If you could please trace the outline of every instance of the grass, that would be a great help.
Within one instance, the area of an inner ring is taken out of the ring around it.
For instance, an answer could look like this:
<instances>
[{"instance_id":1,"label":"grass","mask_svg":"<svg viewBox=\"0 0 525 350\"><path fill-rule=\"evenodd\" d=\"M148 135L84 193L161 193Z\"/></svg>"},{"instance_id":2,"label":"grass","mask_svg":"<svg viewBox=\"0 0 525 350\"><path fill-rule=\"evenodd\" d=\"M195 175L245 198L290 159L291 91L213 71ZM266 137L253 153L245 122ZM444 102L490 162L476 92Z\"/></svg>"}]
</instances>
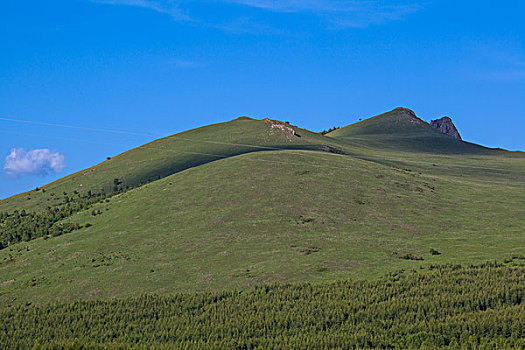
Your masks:
<instances>
[{"instance_id":1,"label":"grass","mask_svg":"<svg viewBox=\"0 0 525 350\"><path fill-rule=\"evenodd\" d=\"M328 133L327 136L344 141L357 147L376 148L397 151L401 150L445 154L494 154L498 151L470 143L458 140L444 134L432 127L426 122L416 117L412 111L402 108L397 108L389 112L385 113Z\"/></svg>"},{"instance_id":2,"label":"grass","mask_svg":"<svg viewBox=\"0 0 525 350\"><path fill-rule=\"evenodd\" d=\"M134 188L64 220L83 225L83 229L62 236L15 244L0 251L0 303L5 306L30 301L36 303L131 296L147 293L167 293L240 289L268 283L309 282L318 283L343 279L372 279L393 271L446 263L474 263L524 254L525 200L525 159L524 154L490 150L468 145L458 148L449 142L452 138L427 131L430 138L452 152L430 153L407 147L395 148L376 135L376 143L360 139L352 126L334 131L328 137L295 128L300 137L290 135L271 128L269 122L242 118L231 122L209 126L166 138L130 151L90 169L64 178L37 191L26 193L0 202L0 210L39 210L53 203L62 192L109 190L115 178ZM400 116L396 111L390 118L375 117L386 125L383 130L390 130L388 124ZM418 132L430 126L417 124ZM430 254L431 249L439 251L440 255ZM425 260L404 259L408 256ZM380 131L380 122L373 130ZM395 138L396 128L390 137Z\"/></svg>"},{"instance_id":3,"label":"grass","mask_svg":"<svg viewBox=\"0 0 525 350\"><path fill-rule=\"evenodd\" d=\"M118 179L121 188L134 187L163 178L186 169L233 156L252 152L276 149L303 149L320 150L323 146L348 147L343 143L306 130L295 127L297 136L293 136L270 127L270 122L241 117L232 121L208 126L188 131L157 140L126 152L92 167L60 179L39 189L20 194L0 201L0 211L24 210L38 211L60 203L65 195L72 196L81 195L90 190L94 193L111 192L114 186L114 180Z\"/></svg>"},{"instance_id":4,"label":"grass","mask_svg":"<svg viewBox=\"0 0 525 350\"><path fill-rule=\"evenodd\" d=\"M374 278L391 271L443 263L466 263L497 259L523 253L524 197L523 182L513 183L503 180L488 184L482 179L429 174L399 169L347 156L307 151L277 151L252 153L218 161L183 171L112 198L109 202L94 206L103 213L94 217L90 210L71 217L69 221L92 226L65 236L19 244L0 252L0 274L3 278L2 297L5 303L29 300L37 302L137 295L150 292L163 293L244 288L263 283L308 281L319 282L353 278ZM407 254L423 257L424 261L410 261L399 258ZM430 255L429 249L437 249L442 255Z\"/></svg>"}]
</instances>

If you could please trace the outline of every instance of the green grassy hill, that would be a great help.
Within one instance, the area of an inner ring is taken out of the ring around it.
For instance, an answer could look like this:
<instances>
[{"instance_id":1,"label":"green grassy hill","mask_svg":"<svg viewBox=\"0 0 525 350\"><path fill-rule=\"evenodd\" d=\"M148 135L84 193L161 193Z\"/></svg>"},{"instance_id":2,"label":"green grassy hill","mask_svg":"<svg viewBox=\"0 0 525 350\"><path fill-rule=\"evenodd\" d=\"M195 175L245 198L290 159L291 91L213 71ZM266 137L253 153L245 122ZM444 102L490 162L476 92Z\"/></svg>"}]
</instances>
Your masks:
<instances>
[{"instance_id":1,"label":"green grassy hill","mask_svg":"<svg viewBox=\"0 0 525 350\"><path fill-rule=\"evenodd\" d=\"M499 152L478 145L458 140L444 134L432 127L426 122L417 117L412 111L404 108L397 108L391 111L336 130L329 133L326 135L337 139L344 140L350 144L363 147L370 147L384 149L435 153L444 154L489 154Z\"/></svg>"},{"instance_id":2,"label":"green grassy hill","mask_svg":"<svg viewBox=\"0 0 525 350\"><path fill-rule=\"evenodd\" d=\"M48 236L12 245L0 251L1 298L6 305L26 301L41 302L131 296L152 292L160 293L241 288L276 282L318 282L352 278L374 278L392 271L444 263L474 263L522 254L525 222L525 158L520 154L504 152L445 154L398 150L390 147L361 146L350 136L341 136L357 127L353 126L338 130L328 137L294 127L294 134L282 123L242 119L198 129L150 143L87 170L65 178L45 187L46 191L34 191L1 202L0 210L39 210L53 201L51 193L104 189L110 194L114 178L132 186L153 180L146 184L93 201L88 208L62 219L60 224L76 224L82 228L57 237ZM371 119L374 124L359 123L360 132L390 132L391 136L408 134L405 117L395 112ZM427 133L447 146L452 139L409 119L408 126ZM431 248L442 254L432 255Z\"/></svg>"},{"instance_id":3,"label":"green grassy hill","mask_svg":"<svg viewBox=\"0 0 525 350\"><path fill-rule=\"evenodd\" d=\"M110 348L224 348L325 347L459 348L468 344L474 348L519 348L525 345L523 264L525 252L525 154L491 149L446 137L405 109L398 109L324 135L276 121L242 118L189 131L157 140L33 191L0 201L0 319L0 347L49 349Z\"/></svg>"},{"instance_id":4,"label":"green grassy hill","mask_svg":"<svg viewBox=\"0 0 525 350\"><path fill-rule=\"evenodd\" d=\"M330 147L341 148L346 144L300 128L288 126L281 122L266 120L256 120L245 117L241 117L232 121L208 126L188 131L157 140L126 152L80 172L67 176L40 189L31 191L0 201L0 211L24 210L35 210L40 211L49 206L60 204L65 196L75 198L88 192L97 193L111 193L115 186L115 179L118 179L118 188L135 187L170 175L186 169L244 153L282 149L331 150ZM290 127L296 132L294 136L286 130L282 130L271 125Z\"/></svg>"}]
</instances>

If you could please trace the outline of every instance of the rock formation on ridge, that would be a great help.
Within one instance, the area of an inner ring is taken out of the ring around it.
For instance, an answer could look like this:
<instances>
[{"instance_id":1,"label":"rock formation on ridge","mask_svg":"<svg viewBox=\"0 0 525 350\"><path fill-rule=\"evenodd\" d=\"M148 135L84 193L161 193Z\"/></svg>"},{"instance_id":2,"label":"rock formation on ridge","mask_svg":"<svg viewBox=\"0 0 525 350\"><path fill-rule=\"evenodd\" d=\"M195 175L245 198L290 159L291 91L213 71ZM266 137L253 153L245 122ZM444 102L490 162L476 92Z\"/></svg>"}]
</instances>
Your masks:
<instances>
[{"instance_id":1,"label":"rock formation on ridge","mask_svg":"<svg viewBox=\"0 0 525 350\"><path fill-rule=\"evenodd\" d=\"M458 131L452 121L449 117L446 116L439 119L433 120L431 121L430 126L431 126L437 129L443 133L452 137L459 140L463 140L462 139Z\"/></svg>"}]
</instances>

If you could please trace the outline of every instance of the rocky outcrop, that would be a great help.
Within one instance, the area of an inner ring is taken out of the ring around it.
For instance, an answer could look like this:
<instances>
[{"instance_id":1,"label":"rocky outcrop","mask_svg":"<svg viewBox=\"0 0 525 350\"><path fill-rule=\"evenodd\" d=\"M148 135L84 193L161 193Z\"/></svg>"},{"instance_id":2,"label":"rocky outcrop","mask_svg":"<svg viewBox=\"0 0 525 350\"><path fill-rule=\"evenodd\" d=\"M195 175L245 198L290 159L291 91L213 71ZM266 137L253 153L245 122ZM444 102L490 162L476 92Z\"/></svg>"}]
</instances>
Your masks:
<instances>
[{"instance_id":1,"label":"rocky outcrop","mask_svg":"<svg viewBox=\"0 0 525 350\"><path fill-rule=\"evenodd\" d=\"M268 118L264 118L263 120L267 123L269 124L271 129L276 129L285 134L290 141L290 137L292 136L299 137L301 136L295 132L295 131L289 124L280 122L281 121L272 120Z\"/></svg>"},{"instance_id":2,"label":"rocky outcrop","mask_svg":"<svg viewBox=\"0 0 525 350\"><path fill-rule=\"evenodd\" d=\"M452 137L459 140L463 140L462 139L458 131L452 121L451 118L445 116L439 119L433 120L431 121L430 125L443 133Z\"/></svg>"},{"instance_id":3,"label":"rocky outcrop","mask_svg":"<svg viewBox=\"0 0 525 350\"><path fill-rule=\"evenodd\" d=\"M288 133L292 135L295 135L295 130L290 127L286 126L287 125L277 124L272 124L271 127L273 129L278 129L285 133Z\"/></svg>"}]
</instances>

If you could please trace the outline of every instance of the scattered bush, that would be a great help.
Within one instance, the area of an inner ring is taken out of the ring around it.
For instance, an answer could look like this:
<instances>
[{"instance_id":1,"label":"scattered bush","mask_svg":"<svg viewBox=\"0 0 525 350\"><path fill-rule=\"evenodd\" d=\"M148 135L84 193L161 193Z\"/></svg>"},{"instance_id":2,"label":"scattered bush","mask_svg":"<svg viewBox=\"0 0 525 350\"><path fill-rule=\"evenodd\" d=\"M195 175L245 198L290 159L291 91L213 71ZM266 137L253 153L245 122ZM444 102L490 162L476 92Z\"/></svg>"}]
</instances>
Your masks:
<instances>
[{"instance_id":1,"label":"scattered bush","mask_svg":"<svg viewBox=\"0 0 525 350\"><path fill-rule=\"evenodd\" d=\"M398 258L408 260L421 261L425 259L423 257L419 257L414 255L410 253L403 255Z\"/></svg>"},{"instance_id":2,"label":"scattered bush","mask_svg":"<svg viewBox=\"0 0 525 350\"><path fill-rule=\"evenodd\" d=\"M51 229L51 235L54 237L69 233L81 227L77 224L73 223L57 223L59 224L54 224Z\"/></svg>"},{"instance_id":3,"label":"scattered bush","mask_svg":"<svg viewBox=\"0 0 525 350\"><path fill-rule=\"evenodd\" d=\"M430 254L433 255L441 255L441 252L438 251L432 248L430 250Z\"/></svg>"}]
</instances>

